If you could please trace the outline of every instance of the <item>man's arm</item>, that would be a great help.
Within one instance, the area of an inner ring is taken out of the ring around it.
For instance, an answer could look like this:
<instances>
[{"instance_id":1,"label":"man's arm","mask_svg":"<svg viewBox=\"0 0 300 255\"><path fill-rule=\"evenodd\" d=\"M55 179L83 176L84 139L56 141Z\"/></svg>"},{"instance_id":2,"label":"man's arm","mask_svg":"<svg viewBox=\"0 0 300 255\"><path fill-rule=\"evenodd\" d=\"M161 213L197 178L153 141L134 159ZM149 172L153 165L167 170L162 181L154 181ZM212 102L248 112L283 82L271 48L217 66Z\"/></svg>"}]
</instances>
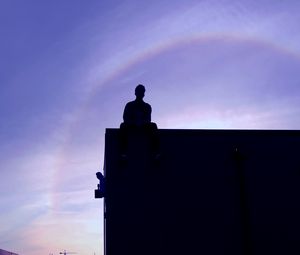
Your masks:
<instances>
[{"instance_id":1,"label":"man's arm","mask_svg":"<svg viewBox=\"0 0 300 255\"><path fill-rule=\"evenodd\" d=\"M129 125L135 124L134 120L133 111L133 107L132 102L128 102L130 103L127 103L124 109L123 118L124 123L131 124Z\"/></svg>"},{"instance_id":2,"label":"man's arm","mask_svg":"<svg viewBox=\"0 0 300 255\"><path fill-rule=\"evenodd\" d=\"M123 115L123 119L124 123L128 123L129 122L129 118L128 114L129 116L128 109L128 105L127 103L124 109Z\"/></svg>"},{"instance_id":3,"label":"man's arm","mask_svg":"<svg viewBox=\"0 0 300 255\"><path fill-rule=\"evenodd\" d=\"M152 110L151 105L147 104L146 112L146 116L144 117L146 117L145 121L149 123L151 122L151 116Z\"/></svg>"}]
</instances>

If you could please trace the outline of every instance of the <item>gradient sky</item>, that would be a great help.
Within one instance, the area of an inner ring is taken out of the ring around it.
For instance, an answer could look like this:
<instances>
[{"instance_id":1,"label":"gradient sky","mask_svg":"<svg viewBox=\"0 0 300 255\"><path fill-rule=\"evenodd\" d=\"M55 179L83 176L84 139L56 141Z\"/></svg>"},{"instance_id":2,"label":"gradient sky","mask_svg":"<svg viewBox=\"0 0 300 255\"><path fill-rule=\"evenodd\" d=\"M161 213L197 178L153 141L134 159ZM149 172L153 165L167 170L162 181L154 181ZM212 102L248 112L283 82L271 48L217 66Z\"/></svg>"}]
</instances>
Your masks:
<instances>
[{"instance_id":1,"label":"gradient sky","mask_svg":"<svg viewBox=\"0 0 300 255\"><path fill-rule=\"evenodd\" d=\"M103 168L104 135L106 127L118 127L122 119L123 108L126 102L134 99L134 88L140 82L147 88L145 100L151 104L153 109L152 118L160 128L300 129L300 107L300 1L296 0L243 0L204 0L200 1L154 0L150 1L132 0L128 1L106 0L0 0L0 112L1 116L0 135L0 165L1 169L0 190L0 248L16 252L23 255L56 254L65 249L82 255L103 254L102 201L93 198L97 182L94 174Z\"/></svg>"}]
</instances>

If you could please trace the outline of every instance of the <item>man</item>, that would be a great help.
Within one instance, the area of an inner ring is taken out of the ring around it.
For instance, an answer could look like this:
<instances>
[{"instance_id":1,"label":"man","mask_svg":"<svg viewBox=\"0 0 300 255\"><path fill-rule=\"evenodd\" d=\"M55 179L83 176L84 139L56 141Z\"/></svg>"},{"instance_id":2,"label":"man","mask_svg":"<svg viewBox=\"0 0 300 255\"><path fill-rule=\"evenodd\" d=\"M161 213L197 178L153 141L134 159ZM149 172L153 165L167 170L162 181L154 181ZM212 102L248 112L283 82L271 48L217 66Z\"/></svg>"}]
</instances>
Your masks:
<instances>
[{"instance_id":1,"label":"man","mask_svg":"<svg viewBox=\"0 0 300 255\"><path fill-rule=\"evenodd\" d=\"M151 106L147 103L143 101L143 100L145 93L145 88L143 85L139 84L135 89L135 93L136 99L126 104L123 115L123 118L124 122L120 125L122 129L122 125L129 126L133 128L136 127L141 128L146 126L150 124L151 122L151 114L152 110Z\"/></svg>"},{"instance_id":2,"label":"man","mask_svg":"<svg viewBox=\"0 0 300 255\"><path fill-rule=\"evenodd\" d=\"M152 151L158 155L158 144L157 129L157 125L151 122L151 114L152 110L151 105L143 101L145 94L145 87L140 83L135 89L135 93L136 99L126 104L123 115L124 122L120 124L121 134L121 157L126 158L127 141L128 133L131 130L135 131L142 130L146 132L150 137L152 142L151 143Z\"/></svg>"}]
</instances>

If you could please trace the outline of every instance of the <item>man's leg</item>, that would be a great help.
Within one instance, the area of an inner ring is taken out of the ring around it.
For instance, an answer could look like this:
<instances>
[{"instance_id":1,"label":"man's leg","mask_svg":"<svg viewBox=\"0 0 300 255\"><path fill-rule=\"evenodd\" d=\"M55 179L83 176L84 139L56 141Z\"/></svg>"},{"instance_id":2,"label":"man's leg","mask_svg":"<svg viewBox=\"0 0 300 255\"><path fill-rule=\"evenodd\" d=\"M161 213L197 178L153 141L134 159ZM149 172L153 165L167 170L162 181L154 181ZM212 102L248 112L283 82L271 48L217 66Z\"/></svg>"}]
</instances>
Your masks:
<instances>
[{"instance_id":1,"label":"man's leg","mask_svg":"<svg viewBox=\"0 0 300 255\"><path fill-rule=\"evenodd\" d=\"M160 145L159 141L158 130L156 123L151 123L153 122L149 123L145 126L145 128L147 133L148 133L150 140L151 151L156 159L156 156L158 159L159 155Z\"/></svg>"},{"instance_id":2,"label":"man's leg","mask_svg":"<svg viewBox=\"0 0 300 255\"><path fill-rule=\"evenodd\" d=\"M120 126L119 145L121 158L126 158L128 142L128 136L129 126L127 124L123 122Z\"/></svg>"}]
</instances>

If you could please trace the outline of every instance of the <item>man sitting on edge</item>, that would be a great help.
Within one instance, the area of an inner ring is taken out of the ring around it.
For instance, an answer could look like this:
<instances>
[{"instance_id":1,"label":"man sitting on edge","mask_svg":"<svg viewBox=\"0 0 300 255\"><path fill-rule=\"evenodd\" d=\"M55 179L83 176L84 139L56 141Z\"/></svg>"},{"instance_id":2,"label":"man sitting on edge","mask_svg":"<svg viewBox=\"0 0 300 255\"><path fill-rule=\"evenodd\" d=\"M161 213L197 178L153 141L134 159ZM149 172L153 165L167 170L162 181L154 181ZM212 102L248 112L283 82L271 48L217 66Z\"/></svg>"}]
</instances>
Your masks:
<instances>
[{"instance_id":1,"label":"man sitting on edge","mask_svg":"<svg viewBox=\"0 0 300 255\"><path fill-rule=\"evenodd\" d=\"M129 130L144 130L149 133L152 142L152 149L156 156L158 155L158 146L157 125L151 122L151 114L152 110L151 105L143 101L145 94L145 87L140 83L135 89L135 93L136 99L133 101L127 103L124 110L123 117L124 122L120 124L121 134L121 157L126 159L127 139Z\"/></svg>"}]
</instances>

